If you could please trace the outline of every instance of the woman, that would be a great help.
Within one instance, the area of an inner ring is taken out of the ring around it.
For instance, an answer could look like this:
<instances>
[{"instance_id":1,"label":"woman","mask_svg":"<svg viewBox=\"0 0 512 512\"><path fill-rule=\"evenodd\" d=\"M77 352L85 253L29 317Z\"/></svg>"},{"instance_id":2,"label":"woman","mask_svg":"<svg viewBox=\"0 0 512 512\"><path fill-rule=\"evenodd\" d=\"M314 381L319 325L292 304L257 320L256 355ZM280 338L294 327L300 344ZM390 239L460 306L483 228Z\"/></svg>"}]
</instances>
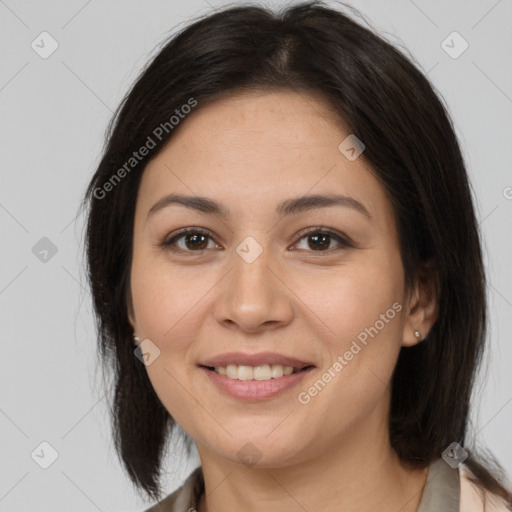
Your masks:
<instances>
[{"instance_id":1,"label":"woman","mask_svg":"<svg viewBox=\"0 0 512 512\"><path fill-rule=\"evenodd\" d=\"M485 280L478 230L466 170L448 114L424 75L395 48L345 15L316 1L291 7L280 14L255 6L227 8L196 21L168 42L135 83L111 123L104 155L84 197L89 213L86 239L89 276L98 323L100 353L115 371L114 430L117 450L132 481L150 497L161 501L149 511L286 510L415 511L506 510L512 496L499 474L473 453L466 435L472 384L485 343L486 313ZM163 454L170 435L181 427L188 447L196 444L201 463L181 488L163 500L159 479Z\"/></svg>"}]
</instances>

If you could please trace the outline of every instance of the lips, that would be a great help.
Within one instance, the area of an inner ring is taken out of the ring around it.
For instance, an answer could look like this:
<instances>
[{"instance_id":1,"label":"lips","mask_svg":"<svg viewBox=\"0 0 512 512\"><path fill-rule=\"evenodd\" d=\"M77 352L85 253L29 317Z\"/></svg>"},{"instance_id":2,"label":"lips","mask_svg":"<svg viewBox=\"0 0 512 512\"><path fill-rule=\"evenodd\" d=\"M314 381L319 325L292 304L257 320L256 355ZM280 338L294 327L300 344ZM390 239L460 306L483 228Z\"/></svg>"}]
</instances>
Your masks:
<instances>
[{"instance_id":1,"label":"lips","mask_svg":"<svg viewBox=\"0 0 512 512\"><path fill-rule=\"evenodd\" d=\"M265 365L280 365L284 367L292 367L297 371L301 370L307 367L314 366L311 362L303 361L293 357L271 352L265 352L254 354L250 354L237 352L227 353L202 360L198 365L211 369L218 367L227 367L228 365L247 366L255 367Z\"/></svg>"},{"instance_id":2,"label":"lips","mask_svg":"<svg viewBox=\"0 0 512 512\"><path fill-rule=\"evenodd\" d=\"M314 367L310 366L296 372L279 377L262 380L253 379L247 380L241 380L237 378L231 378L226 375L222 375L213 370L209 367L204 366L200 366L201 373L222 395L239 400L253 402L263 401L277 397L294 388L299 386L310 372L314 371Z\"/></svg>"}]
</instances>

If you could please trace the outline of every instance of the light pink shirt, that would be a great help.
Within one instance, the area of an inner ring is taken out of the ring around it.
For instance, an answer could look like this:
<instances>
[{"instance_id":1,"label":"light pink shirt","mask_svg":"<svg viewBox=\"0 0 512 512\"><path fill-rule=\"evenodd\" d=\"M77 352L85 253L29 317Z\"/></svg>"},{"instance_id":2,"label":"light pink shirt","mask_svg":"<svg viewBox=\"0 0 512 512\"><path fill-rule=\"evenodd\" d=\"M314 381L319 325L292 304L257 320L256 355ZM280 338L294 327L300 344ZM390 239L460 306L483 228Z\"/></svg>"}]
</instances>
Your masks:
<instances>
[{"instance_id":1,"label":"light pink shirt","mask_svg":"<svg viewBox=\"0 0 512 512\"><path fill-rule=\"evenodd\" d=\"M482 491L477 485L470 481L468 477L471 473L467 467L463 464L459 467L460 483L460 512L510 512L511 508L508 507L502 499L497 497L486 491Z\"/></svg>"}]
</instances>

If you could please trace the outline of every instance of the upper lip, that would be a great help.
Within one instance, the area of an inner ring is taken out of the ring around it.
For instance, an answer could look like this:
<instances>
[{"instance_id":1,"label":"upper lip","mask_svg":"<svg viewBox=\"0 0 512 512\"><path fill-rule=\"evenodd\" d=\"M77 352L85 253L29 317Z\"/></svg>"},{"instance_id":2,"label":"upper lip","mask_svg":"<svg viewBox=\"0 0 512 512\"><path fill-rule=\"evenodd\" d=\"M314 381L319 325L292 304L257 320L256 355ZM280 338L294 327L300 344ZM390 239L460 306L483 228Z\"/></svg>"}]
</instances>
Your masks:
<instances>
[{"instance_id":1,"label":"upper lip","mask_svg":"<svg viewBox=\"0 0 512 512\"><path fill-rule=\"evenodd\" d=\"M251 366L272 365L290 366L299 369L309 366L313 366L312 364L293 357L271 352L264 352L253 354L249 354L238 352L232 352L218 355L204 360L198 364L202 366L211 367L226 366L230 364Z\"/></svg>"}]
</instances>

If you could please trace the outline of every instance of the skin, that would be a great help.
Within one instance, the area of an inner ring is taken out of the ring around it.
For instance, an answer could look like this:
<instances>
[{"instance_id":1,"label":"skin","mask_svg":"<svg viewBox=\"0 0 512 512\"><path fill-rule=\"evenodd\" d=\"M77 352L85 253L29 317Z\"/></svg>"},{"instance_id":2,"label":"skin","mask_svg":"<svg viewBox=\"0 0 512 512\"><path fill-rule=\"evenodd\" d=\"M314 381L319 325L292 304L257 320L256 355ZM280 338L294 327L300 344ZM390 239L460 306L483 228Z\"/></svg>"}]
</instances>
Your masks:
<instances>
[{"instance_id":1,"label":"skin","mask_svg":"<svg viewBox=\"0 0 512 512\"><path fill-rule=\"evenodd\" d=\"M147 165L140 186L135 215L129 320L141 340L149 338L161 353L146 369L155 391L170 414L196 442L205 478L206 494L201 500L198 512L228 510L307 511L416 511L428 470L412 470L402 465L389 443L387 421L392 373L401 347L416 344L415 329L426 336L437 316L437 299L432 282L426 279L406 291L394 212L384 190L362 156L350 162L337 147L351 132L322 99L309 93L254 91L224 98L197 108L182 124L170 143ZM222 393L213 386L198 366L200 360L231 351L249 352L276 351L314 364L316 368L299 385L273 398L257 402L243 402ZM316 382L366 327L372 326L396 301L403 307L306 406L296 396ZM275 204L304 194L342 194L356 199L368 209L371 219L352 208L336 205L278 217ZM168 193L207 196L231 211L231 218L223 219L176 204L148 216L149 209ZM202 245L183 237L175 242L176 252L159 245L183 227L201 227L210 233ZM329 237L319 250L304 229L325 226L352 240L350 248ZM248 235L254 238L264 251L250 264L236 253L236 248ZM256 446L261 457L255 466L244 465L236 455L248 441Z\"/></svg>"}]
</instances>

